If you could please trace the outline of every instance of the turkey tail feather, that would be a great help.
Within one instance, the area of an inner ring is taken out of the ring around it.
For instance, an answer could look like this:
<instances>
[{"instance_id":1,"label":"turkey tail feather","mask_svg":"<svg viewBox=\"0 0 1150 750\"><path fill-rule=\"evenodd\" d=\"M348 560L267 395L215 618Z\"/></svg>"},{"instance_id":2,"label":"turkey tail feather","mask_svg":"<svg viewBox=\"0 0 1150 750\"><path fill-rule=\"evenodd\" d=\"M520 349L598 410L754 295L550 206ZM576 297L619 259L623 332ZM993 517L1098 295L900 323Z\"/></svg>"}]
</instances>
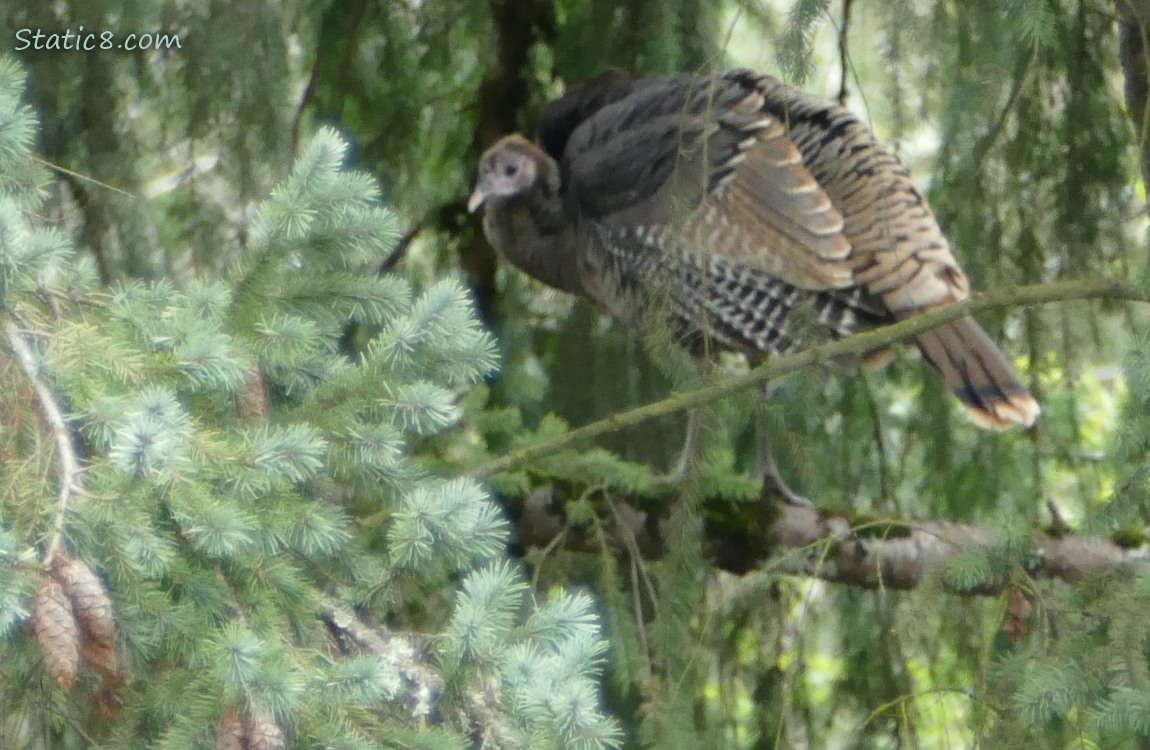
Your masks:
<instances>
[{"instance_id":1,"label":"turkey tail feather","mask_svg":"<svg viewBox=\"0 0 1150 750\"><path fill-rule=\"evenodd\" d=\"M916 342L923 355L940 373L947 385L967 409L972 420L981 427L1000 430L1019 425L1026 427L1032 425L1040 414L1040 407L1021 382L1014 369L993 341L972 317L968 316L919 335Z\"/></svg>"}]
</instances>

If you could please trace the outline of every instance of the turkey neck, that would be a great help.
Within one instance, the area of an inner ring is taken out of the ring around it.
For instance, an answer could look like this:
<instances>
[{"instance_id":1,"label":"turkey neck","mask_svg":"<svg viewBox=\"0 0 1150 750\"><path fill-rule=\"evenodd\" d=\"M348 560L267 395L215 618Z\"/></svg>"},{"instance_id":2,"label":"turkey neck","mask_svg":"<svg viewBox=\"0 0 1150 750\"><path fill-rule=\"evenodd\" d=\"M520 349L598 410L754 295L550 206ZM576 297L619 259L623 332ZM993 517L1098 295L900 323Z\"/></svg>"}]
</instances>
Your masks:
<instances>
[{"instance_id":1,"label":"turkey neck","mask_svg":"<svg viewBox=\"0 0 1150 750\"><path fill-rule=\"evenodd\" d=\"M484 217L485 231L492 243L511 263L532 277L550 286L569 293L584 296L585 292L579 278L577 256L569 227L565 226L563 205L559 195L548 195L542 188L538 187L529 194L500 200L488 209Z\"/></svg>"}]
</instances>

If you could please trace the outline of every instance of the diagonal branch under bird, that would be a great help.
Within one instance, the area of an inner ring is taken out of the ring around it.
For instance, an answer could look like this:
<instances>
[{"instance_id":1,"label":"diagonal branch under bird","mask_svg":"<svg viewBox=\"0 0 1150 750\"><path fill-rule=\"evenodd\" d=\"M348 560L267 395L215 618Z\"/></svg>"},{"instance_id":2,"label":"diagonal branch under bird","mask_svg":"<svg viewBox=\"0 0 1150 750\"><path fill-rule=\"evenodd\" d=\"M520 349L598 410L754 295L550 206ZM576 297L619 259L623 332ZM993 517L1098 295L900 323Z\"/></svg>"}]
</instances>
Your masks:
<instances>
[{"instance_id":1,"label":"diagonal branch under bird","mask_svg":"<svg viewBox=\"0 0 1150 750\"><path fill-rule=\"evenodd\" d=\"M811 367L832 364L837 358L857 356L911 339L922 332L967 315L990 310L1094 299L1136 302L1150 304L1150 289L1109 279L1081 279L1002 288L978 294L960 302L928 311L896 323L810 348L795 354L773 358L746 373L725 378L690 391L672 394L666 398L615 414L576 428L556 437L520 447L465 473L477 479L517 470L545 457L557 454L580 444L669 415L705 406L736 393Z\"/></svg>"}]
</instances>

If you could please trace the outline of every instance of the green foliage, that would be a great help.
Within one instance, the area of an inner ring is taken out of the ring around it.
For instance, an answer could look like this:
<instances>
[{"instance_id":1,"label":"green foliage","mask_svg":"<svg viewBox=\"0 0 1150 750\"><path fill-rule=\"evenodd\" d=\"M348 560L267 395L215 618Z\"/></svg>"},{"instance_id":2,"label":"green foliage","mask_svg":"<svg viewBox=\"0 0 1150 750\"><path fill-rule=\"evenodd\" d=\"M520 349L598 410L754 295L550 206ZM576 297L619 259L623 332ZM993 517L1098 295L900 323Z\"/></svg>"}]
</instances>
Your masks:
<instances>
[{"instance_id":1,"label":"green foliage","mask_svg":"<svg viewBox=\"0 0 1150 750\"><path fill-rule=\"evenodd\" d=\"M1010 676L1017 715L1037 737L1057 738L1075 734L1095 739L1102 746L1119 746L1144 739L1150 732L1150 726L1144 719L1148 697L1145 647L1150 631L1143 615L1149 590L1142 577L1117 571L1097 577L1074 589L1063 586L1048 586L1042 600L1041 625L1052 637L1019 650L1027 665ZM1145 423L1150 397L1150 384L1139 338L1132 340L1125 358L1128 394L1113 445L1116 491L1102 503L1089 507L1082 526L1092 529L1109 529L1120 545L1144 545L1144 520L1133 527L1129 520L1146 518L1144 470L1145 453L1133 438ZM1008 725L994 731L1001 736L1021 733L1022 727Z\"/></svg>"},{"instance_id":2,"label":"green foliage","mask_svg":"<svg viewBox=\"0 0 1150 750\"><path fill-rule=\"evenodd\" d=\"M786 24L778 38L778 62L787 80L800 85L808 78L814 67L812 38L816 24L822 15L827 12L829 5L828 0L799 0L789 10Z\"/></svg>"},{"instance_id":3,"label":"green foliage","mask_svg":"<svg viewBox=\"0 0 1150 750\"><path fill-rule=\"evenodd\" d=\"M1051 3L1046 0L1015 0L1006 5L1004 11L1011 14L1017 21L1019 30L1024 41L1032 44L1036 47L1047 47L1055 42L1057 31L1057 22L1056 13Z\"/></svg>"},{"instance_id":4,"label":"green foliage","mask_svg":"<svg viewBox=\"0 0 1150 750\"><path fill-rule=\"evenodd\" d=\"M5 402L21 426L4 432L0 444L10 461L31 466L43 479L30 483L28 472L5 472L0 517L0 661L24 666L0 676L0 699L7 714L52 745L76 741L68 715L93 724L83 735L100 747L210 748L224 715L264 716L288 729L299 747L462 747L461 737L423 726L406 705L415 689L384 650L337 644L320 614L331 600L352 604L363 617L381 623L441 593L452 576L463 578L453 606L429 609L409 624L437 638L433 653L446 664L484 666L482 672L455 674L463 713L474 709L464 698L497 666L508 689L506 708L526 747L609 747L618 745L618 727L601 712L596 684L605 647L590 598L569 594L532 609L505 553L509 533L502 513L482 487L469 480L438 480L411 457L416 444L457 424L459 390L492 372L497 360L492 339L476 321L471 301L458 282L445 278L417 294L405 280L363 272L395 242L395 217L380 205L373 180L343 168L347 146L332 130L321 130L305 147L291 174L254 213L251 234L226 279L122 281L105 293L59 233L40 227L29 188L0 194L0 256L6 295L3 315L35 338L39 369L4 368L5 393L32 393L31 376L54 385L35 394L65 402L84 469L75 493L55 493L64 458L38 448L44 436L31 403ZM103 685L86 656L79 686L65 697L46 673L37 642L14 626L29 615L44 548L58 545L99 573L112 604L128 681ZM0 183L18 187L29 173L31 113L15 103L20 79L4 62L0 93ZM118 720L103 725L83 701L103 688L123 703ZM342 351L344 330L356 323L378 331L354 360Z\"/></svg>"},{"instance_id":5,"label":"green foliage","mask_svg":"<svg viewBox=\"0 0 1150 750\"><path fill-rule=\"evenodd\" d=\"M500 708L506 715L492 723L500 728L498 742L507 747L601 748L617 746L621 738L617 724L599 713L596 681L607 644L601 637L592 600L584 594L557 594L536 609L521 627L514 628L528 588L507 564L497 564L471 573L464 585L445 635L453 661L450 668L455 679L473 672L491 693L502 696Z\"/></svg>"}]
</instances>

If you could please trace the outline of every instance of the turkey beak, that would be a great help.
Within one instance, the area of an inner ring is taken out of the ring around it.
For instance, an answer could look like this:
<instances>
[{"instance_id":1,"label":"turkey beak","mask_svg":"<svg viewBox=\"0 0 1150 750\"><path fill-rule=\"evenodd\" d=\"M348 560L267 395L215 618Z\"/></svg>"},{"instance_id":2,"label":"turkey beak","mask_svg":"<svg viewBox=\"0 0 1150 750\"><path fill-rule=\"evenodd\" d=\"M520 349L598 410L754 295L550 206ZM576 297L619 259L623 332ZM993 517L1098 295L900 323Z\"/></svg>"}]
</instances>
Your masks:
<instances>
[{"instance_id":1,"label":"turkey beak","mask_svg":"<svg viewBox=\"0 0 1150 750\"><path fill-rule=\"evenodd\" d=\"M481 186L477 186L469 198L467 204L468 213L475 213L484 203L487 197L487 194Z\"/></svg>"}]
</instances>

